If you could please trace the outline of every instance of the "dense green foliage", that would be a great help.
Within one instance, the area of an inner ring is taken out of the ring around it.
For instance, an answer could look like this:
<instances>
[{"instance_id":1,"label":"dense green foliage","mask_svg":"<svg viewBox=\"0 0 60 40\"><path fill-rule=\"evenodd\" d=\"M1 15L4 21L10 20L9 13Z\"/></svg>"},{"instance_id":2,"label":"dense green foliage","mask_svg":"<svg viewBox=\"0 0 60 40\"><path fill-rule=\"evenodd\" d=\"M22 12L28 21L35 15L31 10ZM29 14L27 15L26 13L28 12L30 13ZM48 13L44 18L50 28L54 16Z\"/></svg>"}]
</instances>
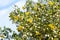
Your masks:
<instances>
[{"instance_id":1,"label":"dense green foliage","mask_svg":"<svg viewBox=\"0 0 60 40\"><path fill-rule=\"evenodd\" d=\"M37 1L39 2L32 2L34 1L28 0L26 2L26 3L22 8L22 9L27 11L22 12L24 11L20 11L20 8L18 8L12 12L10 14L11 21L12 19L14 23L18 24L17 27L18 32L21 32L17 35L20 35L21 39L24 40L31 38L29 39L32 40L36 40L34 39L39 40L59 40L60 38L60 3L56 1L47 1L47 3L46 4L42 3L40 3L39 0Z\"/></svg>"},{"instance_id":2,"label":"dense green foliage","mask_svg":"<svg viewBox=\"0 0 60 40\"><path fill-rule=\"evenodd\" d=\"M52 0L48 1L50 0L46 0L46 3L41 3L40 0L37 1L39 2L34 2L31 0L27 0L25 5L23 6L22 7L23 11L19 10L21 9L16 6L14 7L16 7L15 10L10 13L10 16L9 16L13 23L15 23L17 28L18 34L14 32L13 32L12 36L14 39L15 40L59 40L60 38L60 2L57 0L50 1Z\"/></svg>"}]
</instances>

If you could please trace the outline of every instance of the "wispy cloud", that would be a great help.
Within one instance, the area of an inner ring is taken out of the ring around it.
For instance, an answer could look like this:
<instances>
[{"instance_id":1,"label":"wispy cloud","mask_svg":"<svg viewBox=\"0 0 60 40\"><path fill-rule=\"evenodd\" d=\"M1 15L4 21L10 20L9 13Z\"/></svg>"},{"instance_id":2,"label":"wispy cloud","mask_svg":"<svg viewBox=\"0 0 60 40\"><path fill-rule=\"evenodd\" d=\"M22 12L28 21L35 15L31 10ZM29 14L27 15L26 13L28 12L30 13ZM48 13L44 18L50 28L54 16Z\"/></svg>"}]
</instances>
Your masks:
<instances>
[{"instance_id":1,"label":"wispy cloud","mask_svg":"<svg viewBox=\"0 0 60 40\"><path fill-rule=\"evenodd\" d=\"M21 0L0 0L0 10L8 7L14 4L19 1Z\"/></svg>"}]
</instances>

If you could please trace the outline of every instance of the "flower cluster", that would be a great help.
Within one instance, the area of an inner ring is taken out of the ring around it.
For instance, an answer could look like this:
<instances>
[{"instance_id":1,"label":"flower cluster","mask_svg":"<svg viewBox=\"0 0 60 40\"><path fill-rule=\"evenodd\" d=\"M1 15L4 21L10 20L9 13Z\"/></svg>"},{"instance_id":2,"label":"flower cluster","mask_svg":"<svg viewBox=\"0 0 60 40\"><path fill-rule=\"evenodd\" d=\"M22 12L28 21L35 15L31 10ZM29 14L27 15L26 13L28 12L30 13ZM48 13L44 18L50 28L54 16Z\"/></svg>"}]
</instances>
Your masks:
<instances>
[{"instance_id":1,"label":"flower cluster","mask_svg":"<svg viewBox=\"0 0 60 40\"><path fill-rule=\"evenodd\" d=\"M20 25L17 29L19 32L23 29L23 26Z\"/></svg>"},{"instance_id":2,"label":"flower cluster","mask_svg":"<svg viewBox=\"0 0 60 40\"><path fill-rule=\"evenodd\" d=\"M17 35L22 35L21 38L24 39L24 40L28 38L28 39L30 38L34 40L36 39L36 40L45 40L46 39L46 40L55 40L56 39L56 40L59 40L60 37L60 3L59 2L54 2L54 1L47 1L47 4L39 3L39 2L35 3L33 1L29 1L27 0L26 5L22 7L23 10L25 9L26 11L23 12L22 11L18 10L19 8L16 9L16 10L15 9L13 13L10 13L10 18L11 18L11 20L13 20L14 23L18 24L17 28L18 32L20 32L20 34ZM14 20L17 20L14 22ZM15 11L17 11L16 13ZM18 27L19 26L19 27Z\"/></svg>"}]
</instances>

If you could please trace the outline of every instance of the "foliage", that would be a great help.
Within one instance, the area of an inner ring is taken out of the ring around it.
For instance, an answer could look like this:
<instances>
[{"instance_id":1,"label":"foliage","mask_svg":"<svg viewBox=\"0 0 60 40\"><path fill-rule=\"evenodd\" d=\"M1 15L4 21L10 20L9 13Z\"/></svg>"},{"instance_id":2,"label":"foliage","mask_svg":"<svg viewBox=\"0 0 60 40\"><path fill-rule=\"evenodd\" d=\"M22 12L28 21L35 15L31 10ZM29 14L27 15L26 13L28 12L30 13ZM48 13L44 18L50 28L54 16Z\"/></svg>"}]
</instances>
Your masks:
<instances>
[{"instance_id":1,"label":"foliage","mask_svg":"<svg viewBox=\"0 0 60 40\"><path fill-rule=\"evenodd\" d=\"M40 3L39 0L37 1L39 2L33 2L32 0L27 0L26 3L22 8L24 11L21 11L20 8L16 7L18 8L16 9L10 13L10 16L9 16L12 21L12 22L18 24L16 25L17 27L17 32L18 30L19 34L17 34L18 38L15 40L19 40L21 39L17 39L20 38L23 40L28 40L26 39L31 40L36 40L34 39L39 40L59 40L60 38L60 4L57 0L51 1L47 1L47 3L46 4L42 3ZM26 11L25 12L25 10L26 10Z\"/></svg>"},{"instance_id":2,"label":"foliage","mask_svg":"<svg viewBox=\"0 0 60 40\"><path fill-rule=\"evenodd\" d=\"M8 34L13 32L12 31L10 28L5 28L7 27L1 28L0 26L0 37L1 39L0 40L4 39L8 39L12 38L12 35Z\"/></svg>"}]
</instances>

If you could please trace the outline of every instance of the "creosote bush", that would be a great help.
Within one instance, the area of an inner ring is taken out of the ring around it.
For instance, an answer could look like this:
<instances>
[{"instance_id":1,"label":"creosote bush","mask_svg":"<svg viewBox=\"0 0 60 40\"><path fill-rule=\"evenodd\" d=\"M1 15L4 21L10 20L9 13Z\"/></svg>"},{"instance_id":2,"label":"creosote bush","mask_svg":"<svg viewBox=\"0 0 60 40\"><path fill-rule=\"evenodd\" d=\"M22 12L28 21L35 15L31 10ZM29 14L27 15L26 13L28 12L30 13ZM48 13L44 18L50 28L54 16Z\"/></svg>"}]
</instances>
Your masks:
<instances>
[{"instance_id":1,"label":"creosote bush","mask_svg":"<svg viewBox=\"0 0 60 40\"><path fill-rule=\"evenodd\" d=\"M25 5L22 7L23 11L19 10L21 9L17 7L17 9L16 9L10 13L10 16L9 16L12 21L12 22L18 24L16 25L17 27L17 31L20 33L16 35L19 35L19 38L21 38L21 40L59 40L60 38L60 3L55 1L47 1L47 3L46 4L42 3L41 4L38 0L38 2L34 2L31 0L27 0ZM26 11L25 12L25 10L26 10ZM19 40L19 39L18 38L18 40Z\"/></svg>"}]
</instances>

